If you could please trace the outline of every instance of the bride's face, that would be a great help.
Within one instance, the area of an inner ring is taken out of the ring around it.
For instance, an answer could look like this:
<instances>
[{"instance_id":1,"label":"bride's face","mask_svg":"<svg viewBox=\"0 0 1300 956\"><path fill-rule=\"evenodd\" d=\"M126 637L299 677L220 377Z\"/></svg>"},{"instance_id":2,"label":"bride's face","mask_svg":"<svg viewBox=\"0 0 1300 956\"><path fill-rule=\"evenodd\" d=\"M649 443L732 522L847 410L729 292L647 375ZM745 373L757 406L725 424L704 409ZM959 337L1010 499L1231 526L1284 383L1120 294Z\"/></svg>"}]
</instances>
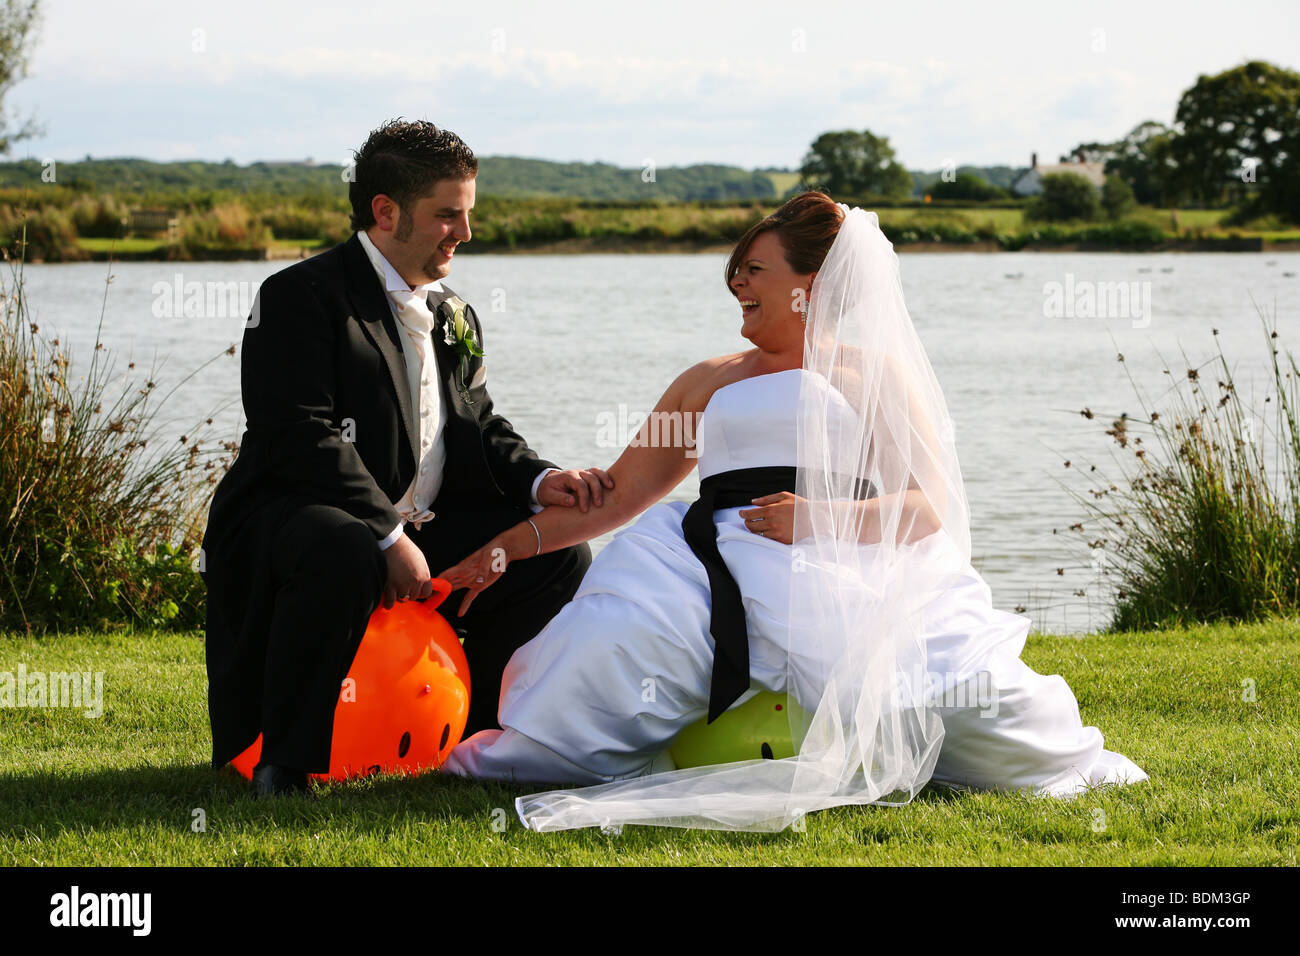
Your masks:
<instances>
[{"instance_id":1,"label":"bride's face","mask_svg":"<svg viewBox=\"0 0 1300 956\"><path fill-rule=\"evenodd\" d=\"M730 286L740 305L743 320L741 334L756 345L768 351L801 350L803 338L801 309L807 298L814 274L802 275L795 273L788 264L781 242L773 229L758 235L750 245Z\"/></svg>"}]
</instances>

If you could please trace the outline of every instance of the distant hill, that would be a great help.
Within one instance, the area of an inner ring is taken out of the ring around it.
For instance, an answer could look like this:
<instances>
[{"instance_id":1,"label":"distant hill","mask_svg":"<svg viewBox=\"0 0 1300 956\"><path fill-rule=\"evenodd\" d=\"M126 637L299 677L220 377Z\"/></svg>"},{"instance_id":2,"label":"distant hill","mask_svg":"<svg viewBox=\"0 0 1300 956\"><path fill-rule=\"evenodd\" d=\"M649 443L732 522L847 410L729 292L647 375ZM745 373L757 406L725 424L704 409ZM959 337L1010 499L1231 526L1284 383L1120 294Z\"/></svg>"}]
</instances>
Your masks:
<instances>
[{"instance_id":1,"label":"distant hill","mask_svg":"<svg viewBox=\"0 0 1300 956\"><path fill-rule=\"evenodd\" d=\"M958 166L954 173L973 175L983 179L993 186L1009 189L1012 182L1018 174L1024 171L1025 167L1000 166ZM934 183L940 179L943 170L933 171L910 171L914 181L914 195L919 196L924 195Z\"/></svg>"},{"instance_id":2,"label":"distant hill","mask_svg":"<svg viewBox=\"0 0 1300 956\"><path fill-rule=\"evenodd\" d=\"M320 192L346 196L346 184L342 177L342 166L335 164L311 164L300 162L259 162L240 167L232 161L220 162L191 161L161 162L132 158L88 159L55 163L54 178L57 185L90 192L127 192L136 193L226 190L293 195ZM34 160L0 163L0 187L39 187L43 185L41 164Z\"/></svg>"},{"instance_id":3,"label":"distant hill","mask_svg":"<svg viewBox=\"0 0 1300 956\"><path fill-rule=\"evenodd\" d=\"M624 168L604 163L564 163L516 157L482 157L479 163L479 192L488 195L515 197L563 196L590 199L623 200L644 199L691 200L735 200L775 198L777 193L768 174L725 165L709 164L649 169Z\"/></svg>"},{"instance_id":4,"label":"distant hill","mask_svg":"<svg viewBox=\"0 0 1300 956\"><path fill-rule=\"evenodd\" d=\"M717 163L662 167L651 170L620 167L606 163L567 163L519 157L479 157L478 193L483 196L526 198L563 197L592 200L651 200L682 201L705 200L776 200L797 192L799 175L795 170L771 168L756 171ZM161 162L133 158L88 159L59 162L54 169L57 184L93 193L122 192L144 195L223 191L332 199L347 197L342 165L306 161L258 162L242 166L228 160L224 162L187 161ZM33 160L0 163L0 188L44 186L42 163ZM996 186L1008 187L1021 167L1001 166L984 167L960 166L956 172L976 174ZM922 196L942 173L938 171L912 171L915 196Z\"/></svg>"},{"instance_id":5,"label":"distant hill","mask_svg":"<svg viewBox=\"0 0 1300 956\"><path fill-rule=\"evenodd\" d=\"M653 169L623 168L604 163L564 163L535 159L490 156L479 158L478 194L509 197L567 197L601 200L738 200L775 198L777 194L769 175L726 165L708 164ZM258 162L243 166L234 163L193 161L163 162L123 158L56 162L54 173L57 184L93 192L123 192L142 193L223 190L291 195L320 193L346 196L342 165L301 162ZM35 160L0 163L0 187L42 187L43 165Z\"/></svg>"},{"instance_id":6,"label":"distant hill","mask_svg":"<svg viewBox=\"0 0 1300 956\"><path fill-rule=\"evenodd\" d=\"M1019 173L1023 172L1024 167L999 166L980 167L976 166L961 166L956 169L956 174L972 174L985 180L992 185L1007 188ZM800 176L798 170L780 169L772 169L760 170L771 177L779 197L785 198L798 192ZM918 198L925 195L942 174L942 170L926 171L908 170L913 180L913 196Z\"/></svg>"}]
</instances>

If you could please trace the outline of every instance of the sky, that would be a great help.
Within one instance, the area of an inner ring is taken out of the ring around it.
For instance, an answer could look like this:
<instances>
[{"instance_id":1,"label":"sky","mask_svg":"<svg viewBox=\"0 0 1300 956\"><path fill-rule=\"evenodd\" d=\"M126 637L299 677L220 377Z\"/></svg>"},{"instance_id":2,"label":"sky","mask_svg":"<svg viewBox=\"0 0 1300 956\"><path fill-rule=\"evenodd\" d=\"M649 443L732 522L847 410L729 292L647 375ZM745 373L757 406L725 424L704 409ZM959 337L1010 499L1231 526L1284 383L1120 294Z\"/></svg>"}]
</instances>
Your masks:
<instances>
[{"instance_id":1,"label":"sky","mask_svg":"<svg viewBox=\"0 0 1300 956\"><path fill-rule=\"evenodd\" d=\"M665 166L704 162L797 168L813 139L826 130L866 129L889 138L899 160L910 169L938 169L949 164L1028 166L1031 152L1050 162L1082 141L1113 141L1147 118L1171 123L1179 96L1197 79L1257 58L1300 70L1300 3L1123 3L773 2L483 2L170 0L45 0L26 78L12 88L3 103L10 123L32 117L45 128L42 136L15 144L9 158L138 157L159 160L301 160L346 163L371 129L396 116L428 119L461 135L478 154Z\"/></svg>"}]
</instances>

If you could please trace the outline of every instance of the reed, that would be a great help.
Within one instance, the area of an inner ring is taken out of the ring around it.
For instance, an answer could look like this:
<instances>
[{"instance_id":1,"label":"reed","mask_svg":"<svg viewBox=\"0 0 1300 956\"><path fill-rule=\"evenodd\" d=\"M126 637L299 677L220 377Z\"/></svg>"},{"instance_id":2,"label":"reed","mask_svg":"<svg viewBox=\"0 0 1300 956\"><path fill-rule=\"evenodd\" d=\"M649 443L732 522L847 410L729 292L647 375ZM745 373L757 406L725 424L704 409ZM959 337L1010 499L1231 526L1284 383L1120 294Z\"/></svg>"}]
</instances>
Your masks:
<instances>
[{"instance_id":1,"label":"reed","mask_svg":"<svg viewBox=\"0 0 1300 956\"><path fill-rule=\"evenodd\" d=\"M1270 380L1260 409L1241 397L1220 343L1215 356L1196 367L1183 355L1184 374L1175 378L1157 409L1128 372L1144 416L1113 418L1106 432L1118 447L1119 478L1108 481L1094 466L1090 473L1102 481L1085 495L1070 489L1089 517L1072 529L1082 534L1113 594L1113 630L1149 629L1217 621L1246 622L1296 614L1300 606L1300 440L1300 370L1292 353L1280 349L1275 317L1258 308L1269 353Z\"/></svg>"},{"instance_id":2,"label":"reed","mask_svg":"<svg viewBox=\"0 0 1300 956\"><path fill-rule=\"evenodd\" d=\"M30 318L20 259L8 262L10 278L0 277L4 317L0 329L0 504L7 518L0 539L0 627L27 632L135 625L157 628L203 627L205 590L196 566L207 507L221 468L213 459L235 449L232 443L213 449L199 439L212 418L178 435L158 419L168 397L198 369L160 397L156 384L158 363L146 375L131 363L122 375L102 342L103 303L87 373L75 384L68 345L44 334Z\"/></svg>"}]
</instances>

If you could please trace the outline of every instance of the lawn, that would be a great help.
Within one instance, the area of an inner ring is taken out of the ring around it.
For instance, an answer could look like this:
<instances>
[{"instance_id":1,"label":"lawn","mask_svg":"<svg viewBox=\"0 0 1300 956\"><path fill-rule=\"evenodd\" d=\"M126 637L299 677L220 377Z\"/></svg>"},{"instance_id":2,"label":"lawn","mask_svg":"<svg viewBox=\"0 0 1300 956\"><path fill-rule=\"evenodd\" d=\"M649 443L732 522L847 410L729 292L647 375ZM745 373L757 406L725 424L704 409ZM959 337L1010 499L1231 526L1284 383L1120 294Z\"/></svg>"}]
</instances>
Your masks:
<instances>
[{"instance_id":1,"label":"lawn","mask_svg":"<svg viewBox=\"0 0 1300 956\"><path fill-rule=\"evenodd\" d=\"M380 777L324 788L318 801L299 798L255 802L233 770L210 770L202 639L199 634L65 634L36 638L0 634L0 672L103 671L103 714L96 718L72 708L0 707L0 865L210 864L540 864L1267 865L1296 865L1300 833L1300 764L1295 751L1300 718L1300 620L1076 638L1032 634L1023 658L1040 672L1065 675L1079 699L1084 722L1102 728L1108 748L1125 753L1152 776L1148 783L1088 792L1071 801L928 788L909 806L841 808L809 815L803 829L762 835L631 827L611 836L592 829L540 835L521 828L512 810L513 797L528 790L482 784L433 773L414 778Z\"/></svg>"},{"instance_id":2,"label":"lawn","mask_svg":"<svg viewBox=\"0 0 1300 956\"><path fill-rule=\"evenodd\" d=\"M772 183L776 193L777 197L782 197L799 183L801 176L799 172L768 172L766 175Z\"/></svg>"},{"instance_id":3,"label":"lawn","mask_svg":"<svg viewBox=\"0 0 1300 956\"><path fill-rule=\"evenodd\" d=\"M1005 233L1016 232L1023 224L1023 211L1017 208L992 208L988 209L955 207L930 206L926 207L881 208L876 210L883 228L888 226L924 228L928 222L947 221L960 223L971 229L986 227Z\"/></svg>"},{"instance_id":4,"label":"lawn","mask_svg":"<svg viewBox=\"0 0 1300 956\"><path fill-rule=\"evenodd\" d=\"M77 245L84 250L91 252L124 253L137 254L152 253L167 245L167 241L163 239L145 238L78 238Z\"/></svg>"},{"instance_id":5,"label":"lawn","mask_svg":"<svg viewBox=\"0 0 1300 956\"><path fill-rule=\"evenodd\" d=\"M99 238L80 238L76 241L80 247L89 252L107 252L141 254L154 252L167 245L167 241L162 239L134 238L117 239ZM315 249L323 245L323 240L316 238L288 238L278 239L271 240L271 247L288 250L297 250L302 248Z\"/></svg>"}]
</instances>

